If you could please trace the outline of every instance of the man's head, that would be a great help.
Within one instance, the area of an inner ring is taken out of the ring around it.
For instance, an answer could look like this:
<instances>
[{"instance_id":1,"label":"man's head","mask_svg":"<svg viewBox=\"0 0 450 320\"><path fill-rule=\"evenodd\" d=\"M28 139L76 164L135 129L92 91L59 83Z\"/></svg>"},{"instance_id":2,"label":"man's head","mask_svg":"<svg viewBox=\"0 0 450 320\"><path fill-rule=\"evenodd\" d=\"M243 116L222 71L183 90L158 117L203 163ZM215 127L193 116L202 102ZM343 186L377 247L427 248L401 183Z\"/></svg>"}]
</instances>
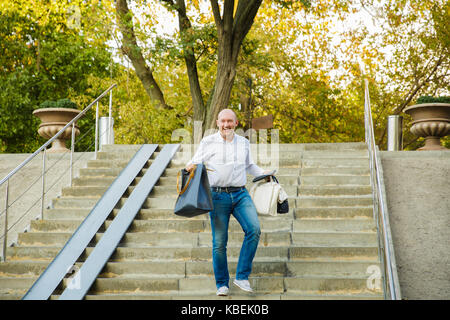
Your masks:
<instances>
[{"instance_id":1,"label":"man's head","mask_svg":"<svg viewBox=\"0 0 450 320\"><path fill-rule=\"evenodd\" d=\"M234 135L234 130L238 124L237 116L236 115L233 110L229 109L223 109L218 115L217 125L222 136L222 137L226 138L230 138Z\"/></svg>"}]
</instances>

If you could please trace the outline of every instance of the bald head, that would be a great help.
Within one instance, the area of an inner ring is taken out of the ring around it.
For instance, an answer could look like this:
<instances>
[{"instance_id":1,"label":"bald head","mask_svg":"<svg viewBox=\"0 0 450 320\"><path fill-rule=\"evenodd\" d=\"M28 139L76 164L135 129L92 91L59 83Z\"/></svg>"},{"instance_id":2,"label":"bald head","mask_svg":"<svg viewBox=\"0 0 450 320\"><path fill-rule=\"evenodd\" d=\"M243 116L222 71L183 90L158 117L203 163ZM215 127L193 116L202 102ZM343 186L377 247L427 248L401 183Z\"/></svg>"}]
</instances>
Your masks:
<instances>
[{"instance_id":1,"label":"bald head","mask_svg":"<svg viewBox=\"0 0 450 320\"><path fill-rule=\"evenodd\" d=\"M237 121L237 117L234 111L230 109L223 109L223 110L219 112L218 116L218 120L220 120L222 116L223 117L227 117L231 116L234 117L234 120Z\"/></svg>"}]
</instances>

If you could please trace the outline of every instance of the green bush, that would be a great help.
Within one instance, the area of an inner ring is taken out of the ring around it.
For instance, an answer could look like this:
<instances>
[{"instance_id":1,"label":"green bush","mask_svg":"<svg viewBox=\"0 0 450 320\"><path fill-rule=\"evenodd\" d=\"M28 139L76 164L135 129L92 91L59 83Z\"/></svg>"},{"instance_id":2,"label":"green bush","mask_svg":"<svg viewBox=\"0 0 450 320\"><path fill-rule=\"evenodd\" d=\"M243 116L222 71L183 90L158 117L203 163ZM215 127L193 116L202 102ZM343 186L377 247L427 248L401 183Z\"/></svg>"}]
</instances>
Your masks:
<instances>
[{"instance_id":1,"label":"green bush","mask_svg":"<svg viewBox=\"0 0 450 320\"><path fill-rule=\"evenodd\" d=\"M63 99L59 99L59 100L55 102L56 101L47 100L41 103L39 107L40 108L68 108L77 109L77 104L69 99L65 98Z\"/></svg>"},{"instance_id":2,"label":"green bush","mask_svg":"<svg viewBox=\"0 0 450 320\"><path fill-rule=\"evenodd\" d=\"M58 108L70 108L77 109L77 104L69 99L65 98L67 99L59 99L56 104Z\"/></svg>"},{"instance_id":3,"label":"green bush","mask_svg":"<svg viewBox=\"0 0 450 320\"><path fill-rule=\"evenodd\" d=\"M431 96L422 96L417 99L416 104L433 103L450 103L450 97L448 96L435 97Z\"/></svg>"},{"instance_id":4,"label":"green bush","mask_svg":"<svg viewBox=\"0 0 450 320\"><path fill-rule=\"evenodd\" d=\"M42 102L39 107L40 108L57 108L56 102L55 101L47 100L43 102Z\"/></svg>"}]
</instances>

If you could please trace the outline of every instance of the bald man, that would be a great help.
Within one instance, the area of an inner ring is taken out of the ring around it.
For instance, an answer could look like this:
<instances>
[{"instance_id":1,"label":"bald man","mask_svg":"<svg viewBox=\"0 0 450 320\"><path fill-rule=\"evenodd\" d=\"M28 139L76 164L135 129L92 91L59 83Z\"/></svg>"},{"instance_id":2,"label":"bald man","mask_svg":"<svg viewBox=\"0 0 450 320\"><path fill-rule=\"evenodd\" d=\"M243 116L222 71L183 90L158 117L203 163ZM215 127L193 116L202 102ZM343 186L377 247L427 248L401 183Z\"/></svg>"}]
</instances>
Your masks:
<instances>
[{"instance_id":1,"label":"bald man","mask_svg":"<svg viewBox=\"0 0 450 320\"><path fill-rule=\"evenodd\" d=\"M257 249L261 231L255 206L245 186L246 184L247 172L256 177L267 173L253 162L250 152L250 145L248 140L234 132L238 122L236 115L231 109L224 109L219 114L216 122L219 129L217 133L203 138L196 153L186 166L186 170L191 171L195 164L204 163L208 170L208 178L211 188L214 209L209 213L211 224L213 249L212 254L213 266L218 296L228 296L229 286L229 276L227 260L227 251L228 229L230 215L234 216L241 226L245 235L241 249L237 266L235 279L233 283L241 289L247 292L253 292L248 279L252 269L252 263Z\"/></svg>"}]
</instances>

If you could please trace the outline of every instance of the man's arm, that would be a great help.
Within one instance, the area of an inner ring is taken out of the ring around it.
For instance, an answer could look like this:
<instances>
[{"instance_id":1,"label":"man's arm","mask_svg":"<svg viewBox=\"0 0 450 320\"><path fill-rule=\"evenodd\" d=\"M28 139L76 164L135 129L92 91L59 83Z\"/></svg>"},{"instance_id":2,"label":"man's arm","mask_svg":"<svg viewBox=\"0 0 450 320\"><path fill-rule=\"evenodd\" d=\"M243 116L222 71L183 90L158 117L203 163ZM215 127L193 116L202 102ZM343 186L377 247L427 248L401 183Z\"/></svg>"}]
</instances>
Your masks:
<instances>
[{"instance_id":1,"label":"man's arm","mask_svg":"<svg viewBox=\"0 0 450 320\"><path fill-rule=\"evenodd\" d=\"M248 144L245 146L249 149L247 149L246 166L246 171L252 175L256 177L262 175L267 174L272 171L268 170L264 170L261 168L255 163L254 163L253 159L251 155L250 145Z\"/></svg>"},{"instance_id":2,"label":"man's arm","mask_svg":"<svg viewBox=\"0 0 450 320\"><path fill-rule=\"evenodd\" d=\"M187 164L185 170L189 172L191 172L196 164L199 164L203 162L205 155L205 144L203 140L200 143L198 148L194 156Z\"/></svg>"}]
</instances>

